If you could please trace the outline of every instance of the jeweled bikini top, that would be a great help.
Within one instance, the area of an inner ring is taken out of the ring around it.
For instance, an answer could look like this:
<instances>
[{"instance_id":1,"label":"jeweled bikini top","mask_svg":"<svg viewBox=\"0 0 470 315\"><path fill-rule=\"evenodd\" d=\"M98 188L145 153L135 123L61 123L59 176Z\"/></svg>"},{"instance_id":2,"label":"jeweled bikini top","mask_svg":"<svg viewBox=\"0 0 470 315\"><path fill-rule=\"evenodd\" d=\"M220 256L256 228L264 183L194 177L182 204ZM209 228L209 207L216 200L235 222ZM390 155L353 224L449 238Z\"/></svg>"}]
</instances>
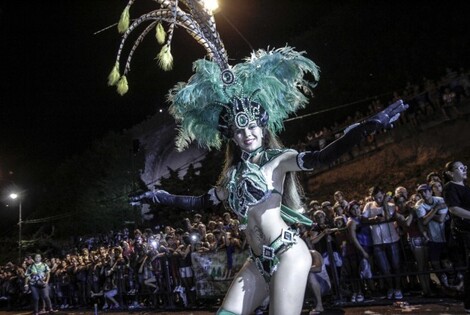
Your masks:
<instances>
[{"instance_id":1,"label":"jeweled bikini top","mask_svg":"<svg viewBox=\"0 0 470 315\"><path fill-rule=\"evenodd\" d=\"M273 193L282 194L274 188L271 180L267 180L262 170L265 165L289 149L269 149L264 151L260 148L250 153L243 152L242 157L242 161L232 168L228 177L228 182L226 187L229 193L228 199L228 203L231 209L241 218L247 218L247 213L251 207L265 201ZM259 164L251 163L250 159L258 153L261 153Z\"/></svg>"}]
</instances>

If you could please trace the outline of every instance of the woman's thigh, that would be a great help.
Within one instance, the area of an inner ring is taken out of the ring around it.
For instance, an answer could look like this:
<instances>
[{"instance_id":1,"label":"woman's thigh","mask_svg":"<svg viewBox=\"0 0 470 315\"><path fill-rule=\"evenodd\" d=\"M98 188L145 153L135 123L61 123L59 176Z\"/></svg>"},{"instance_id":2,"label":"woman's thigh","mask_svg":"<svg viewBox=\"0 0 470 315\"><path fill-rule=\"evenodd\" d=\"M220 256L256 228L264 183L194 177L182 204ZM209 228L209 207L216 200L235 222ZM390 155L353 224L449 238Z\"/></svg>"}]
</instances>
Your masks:
<instances>
[{"instance_id":1,"label":"woman's thigh","mask_svg":"<svg viewBox=\"0 0 470 315\"><path fill-rule=\"evenodd\" d=\"M297 240L298 243L281 255L278 267L271 280L270 287L271 291L270 296L270 315L301 314L307 281L312 261L311 256L305 244L302 240Z\"/></svg>"},{"instance_id":2,"label":"woman's thigh","mask_svg":"<svg viewBox=\"0 0 470 315\"><path fill-rule=\"evenodd\" d=\"M257 306L259 306L269 294L269 290L268 285L256 267L254 262L248 259L242 268L234 278L225 297L221 307L225 310L238 314L251 314Z\"/></svg>"}]
</instances>

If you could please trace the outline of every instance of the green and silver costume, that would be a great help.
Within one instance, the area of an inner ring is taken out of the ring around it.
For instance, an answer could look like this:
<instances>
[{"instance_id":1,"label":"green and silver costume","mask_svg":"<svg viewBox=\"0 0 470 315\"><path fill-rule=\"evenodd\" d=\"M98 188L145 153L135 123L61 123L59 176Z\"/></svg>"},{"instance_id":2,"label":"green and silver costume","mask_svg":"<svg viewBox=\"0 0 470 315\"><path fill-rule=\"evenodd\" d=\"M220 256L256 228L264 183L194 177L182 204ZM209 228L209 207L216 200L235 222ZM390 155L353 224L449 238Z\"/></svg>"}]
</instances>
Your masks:
<instances>
[{"instance_id":1,"label":"green and silver costume","mask_svg":"<svg viewBox=\"0 0 470 315\"><path fill-rule=\"evenodd\" d=\"M281 192L275 190L270 179L266 178L263 172L264 167L280 155L288 151L295 152L294 150L288 149L273 149L263 150L260 148L250 153L246 152L242 152L241 162L232 168L227 176L228 180L226 184L226 188L229 194L228 201L229 207L236 213L240 220L242 228L246 226L249 208L261 203L267 199L272 193L281 194ZM291 224L296 223L301 223L311 225L312 221L296 211L285 206L281 206L281 213L285 221ZM255 164L250 162L251 157L260 153L259 162Z\"/></svg>"}]
</instances>

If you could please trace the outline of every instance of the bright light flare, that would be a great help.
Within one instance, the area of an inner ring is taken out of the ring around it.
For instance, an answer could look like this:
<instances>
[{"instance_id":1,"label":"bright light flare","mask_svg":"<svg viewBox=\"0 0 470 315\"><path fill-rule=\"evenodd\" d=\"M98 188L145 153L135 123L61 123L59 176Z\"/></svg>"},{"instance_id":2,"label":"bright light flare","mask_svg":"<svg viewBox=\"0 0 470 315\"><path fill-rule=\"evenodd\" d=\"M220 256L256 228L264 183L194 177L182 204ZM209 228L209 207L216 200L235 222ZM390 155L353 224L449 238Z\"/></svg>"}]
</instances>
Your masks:
<instances>
[{"instance_id":1,"label":"bright light flare","mask_svg":"<svg viewBox=\"0 0 470 315\"><path fill-rule=\"evenodd\" d=\"M12 193L8 196L12 199L17 199L18 198L18 194L14 193Z\"/></svg>"},{"instance_id":2,"label":"bright light flare","mask_svg":"<svg viewBox=\"0 0 470 315\"><path fill-rule=\"evenodd\" d=\"M204 6L209 10L212 12L213 12L218 9L219 5L217 0L203 0Z\"/></svg>"}]
</instances>

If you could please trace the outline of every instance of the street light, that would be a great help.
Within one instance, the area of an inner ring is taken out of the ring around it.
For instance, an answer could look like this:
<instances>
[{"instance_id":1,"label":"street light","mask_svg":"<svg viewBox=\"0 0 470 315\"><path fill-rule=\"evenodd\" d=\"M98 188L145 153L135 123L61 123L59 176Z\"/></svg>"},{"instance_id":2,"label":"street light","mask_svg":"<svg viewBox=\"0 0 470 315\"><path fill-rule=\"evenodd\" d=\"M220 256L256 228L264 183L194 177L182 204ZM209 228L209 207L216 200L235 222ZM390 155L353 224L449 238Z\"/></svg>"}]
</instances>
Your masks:
<instances>
[{"instance_id":1,"label":"street light","mask_svg":"<svg viewBox=\"0 0 470 315\"><path fill-rule=\"evenodd\" d=\"M213 13L219 8L219 5L217 0L203 0L203 3L206 8L207 9Z\"/></svg>"},{"instance_id":2,"label":"street light","mask_svg":"<svg viewBox=\"0 0 470 315\"><path fill-rule=\"evenodd\" d=\"M22 206L21 199L19 195L15 193L11 193L9 197L14 200L18 198L19 202L19 216L18 227L19 231L18 250L18 263L21 264L22 248Z\"/></svg>"}]
</instances>

